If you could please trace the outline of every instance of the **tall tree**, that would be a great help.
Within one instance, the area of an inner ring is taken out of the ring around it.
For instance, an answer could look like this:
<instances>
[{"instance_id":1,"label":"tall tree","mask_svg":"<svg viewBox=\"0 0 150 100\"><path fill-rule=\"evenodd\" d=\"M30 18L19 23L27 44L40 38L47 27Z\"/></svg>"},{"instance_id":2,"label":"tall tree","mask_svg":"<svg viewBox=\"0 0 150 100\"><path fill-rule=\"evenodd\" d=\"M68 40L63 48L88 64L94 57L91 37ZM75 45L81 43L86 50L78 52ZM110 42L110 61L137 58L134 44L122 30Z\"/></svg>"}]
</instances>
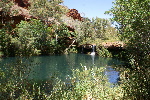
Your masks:
<instances>
[{"instance_id":1,"label":"tall tree","mask_svg":"<svg viewBox=\"0 0 150 100\"><path fill-rule=\"evenodd\" d=\"M117 0L114 2L114 6L110 11L106 12L114 16L113 19L115 21L119 24L118 27L119 30L121 34L123 40L127 42L126 43L128 47L127 49L128 49L130 53L130 58L131 56L132 60L130 60L135 67L140 66L149 67L150 63L150 26L150 14L149 9L150 11L150 5L149 0Z\"/></svg>"},{"instance_id":2,"label":"tall tree","mask_svg":"<svg viewBox=\"0 0 150 100\"><path fill-rule=\"evenodd\" d=\"M93 27L95 30L97 34L97 38L105 38L106 36L106 30L108 27L109 26L110 26L109 20L96 17L95 19L92 19Z\"/></svg>"}]
</instances>

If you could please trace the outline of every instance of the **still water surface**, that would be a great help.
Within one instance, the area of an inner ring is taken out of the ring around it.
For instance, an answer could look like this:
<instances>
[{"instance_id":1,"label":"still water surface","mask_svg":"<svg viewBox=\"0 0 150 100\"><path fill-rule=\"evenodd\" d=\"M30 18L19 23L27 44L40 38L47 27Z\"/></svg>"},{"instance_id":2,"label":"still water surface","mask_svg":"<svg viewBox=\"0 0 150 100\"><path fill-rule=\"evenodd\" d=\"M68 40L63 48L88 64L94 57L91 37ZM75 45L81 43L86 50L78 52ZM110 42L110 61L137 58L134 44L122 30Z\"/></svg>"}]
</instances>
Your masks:
<instances>
[{"instance_id":1,"label":"still water surface","mask_svg":"<svg viewBox=\"0 0 150 100\"><path fill-rule=\"evenodd\" d=\"M108 76L109 81L112 83L117 83L119 76L119 72L114 70L112 67L114 65L122 64L120 63L122 62L116 59L110 58L104 58L97 56L81 54L75 54L71 53L73 54L64 55L60 55L42 56L35 56L31 57L27 60L22 60L24 61L31 66L28 66L31 70L29 74L28 79L32 79L36 81L47 80L52 76L56 74L60 74L59 75L62 80L66 78L69 74L70 77L72 73L72 69L81 68L81 66L87 66L87 68L94 66L101 67L105 67L106 69L104 73L104 74ZM7 64L11 62L14 62L18 59L14 57L9 57L1 60L1 65Z\"/></svg>"}]
</instances>

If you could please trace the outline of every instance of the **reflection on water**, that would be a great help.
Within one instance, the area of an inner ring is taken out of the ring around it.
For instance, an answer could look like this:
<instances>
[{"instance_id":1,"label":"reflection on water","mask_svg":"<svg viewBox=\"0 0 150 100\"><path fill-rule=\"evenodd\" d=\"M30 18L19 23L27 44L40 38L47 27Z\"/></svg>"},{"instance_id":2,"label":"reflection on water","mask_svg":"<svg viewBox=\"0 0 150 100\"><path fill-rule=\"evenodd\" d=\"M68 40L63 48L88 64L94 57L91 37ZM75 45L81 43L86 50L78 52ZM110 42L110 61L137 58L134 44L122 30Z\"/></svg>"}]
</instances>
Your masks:
<instances>
[{"instance_id":1,"label":"reflection on water","mask_svg":"<svg viewBox=\"0 0 150 100\"><path fill-rule=\"evenodd\" d=\"M115 83L116 83L118 78L119 78L119 72L115 71L111 66L115 64L121 64L120 61L112 58L104 58L97 56L93 55L77 54L69 54L67 55L60 55L42 56L35 56L31 57L27 60L24 59L23 61L27 64L31 65L29 66L28 66L31 70L31 72L29 76L28 75L28 79L33 79L38 81L43 80L48 80L51 76L59 74L59 75L61 79L65 79L68 75L71 75L72 69L81 68L81 63L83 66L87 66L87 68L91 67L94 65L98 67L106 67L106 69L105 73L108 77L110 82ZM1 60L1 65L7 64L11 62L14 62L18 59L14 57L10 57ZM29 64L32 63L32 65Z\"/></svg>"},{"instance_id":2,"label":"reflection on water","mask_svg":"<svg viewBox=\"0 0 150 100\"><path fill-rule=\"evenodd\" d=\"M115 71L111 66L107 66L106 68L105 75L107 75L109 82L113 83L117 83L119 80L119 72Z\"/></svg>"}]
</instances>

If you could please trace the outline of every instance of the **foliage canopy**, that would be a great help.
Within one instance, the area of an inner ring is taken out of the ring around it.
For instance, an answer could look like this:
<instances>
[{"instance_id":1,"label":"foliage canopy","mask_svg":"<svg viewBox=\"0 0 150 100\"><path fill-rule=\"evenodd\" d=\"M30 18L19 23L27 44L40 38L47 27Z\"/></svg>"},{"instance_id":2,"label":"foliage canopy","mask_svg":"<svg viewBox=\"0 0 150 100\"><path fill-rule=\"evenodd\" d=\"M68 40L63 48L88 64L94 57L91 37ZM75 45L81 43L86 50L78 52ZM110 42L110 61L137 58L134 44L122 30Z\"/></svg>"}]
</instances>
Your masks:
<instances>
[{"instance_id":1,"label":"foliage canopy","mask_svg":"<svg viewBox=\"0 0 150 100\"><path fill-rule=\"evenodd\" d=\"M116 21L119 25L118 26L119 31L121 35L121 39L125 40L127 45L127 50L129 51L130 55L128 56L130 60L131 58L132 60L132 64L138 66L142 66L149 67L150 63L150 26L150 20L149 18L150 14L149 9L150 5L149 0L116 0L116 2L114 2L114 6L111 10L106 13L108 13L114 16L112 21Z\"/></svg>"}]
</instances>

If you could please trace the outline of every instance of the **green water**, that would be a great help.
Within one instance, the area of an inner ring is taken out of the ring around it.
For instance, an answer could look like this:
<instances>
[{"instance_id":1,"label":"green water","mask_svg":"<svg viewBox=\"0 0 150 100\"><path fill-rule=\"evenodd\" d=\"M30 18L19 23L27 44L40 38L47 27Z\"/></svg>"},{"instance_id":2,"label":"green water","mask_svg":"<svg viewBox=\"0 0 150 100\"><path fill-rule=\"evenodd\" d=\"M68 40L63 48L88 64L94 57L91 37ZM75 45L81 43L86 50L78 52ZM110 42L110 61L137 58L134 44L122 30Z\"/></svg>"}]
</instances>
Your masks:
<instances>
[{"instance_id":1,"label":"green water","mask_svg":"<svg viewBox=\"0 0 150 100\"><path fill-rule=\"evenodd\" d=\"M110 82L115 83L116 83L119 77L119 72L115 71L112 67L113 65L118 64L116 65L121 64L121 61L117 60L118 59L108 58L104 58L97 56L88 55L82 54L70 54L66 55L60 55L42 56L34 56L27 59L25 58L21 61L26 63L28 68L30 69L29 75L28 75L27 79L31 79L36 81L49 80L51 76L58 75L63 81L66 77L71 76L72 72L72 69L81 68L81 66L87 66L87 68L94 66L101 67L106 67L106 71L103 73L106 74L108 77ZM11 63L15 62L19 59L15 57L9 57L1 60L1 66Z\"/></svg>"}]
</instances>

